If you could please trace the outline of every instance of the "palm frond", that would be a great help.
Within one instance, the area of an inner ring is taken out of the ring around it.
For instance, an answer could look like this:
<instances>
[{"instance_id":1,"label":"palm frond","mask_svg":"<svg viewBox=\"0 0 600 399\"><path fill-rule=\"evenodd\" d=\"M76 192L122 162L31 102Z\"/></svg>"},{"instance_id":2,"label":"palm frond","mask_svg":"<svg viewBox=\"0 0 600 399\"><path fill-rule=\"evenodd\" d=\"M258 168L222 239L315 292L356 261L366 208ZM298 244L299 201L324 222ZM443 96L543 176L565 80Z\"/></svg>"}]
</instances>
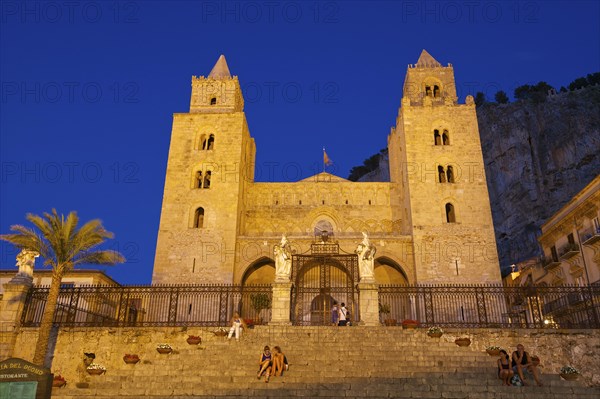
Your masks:
<instances>
[{"instance_id":1,"label":"palm frond","mask_svg":"<svg viewBox=\"0 0 600 399\"><path fill-rule=\"evenodd\" d=\"M96 250L98 251L82 252L76 257L73 262L73 266L81 264L95 264L112 265L125 262L125 259L123 255L116 251L108 250Z\"/></svg>"}]
</instances>

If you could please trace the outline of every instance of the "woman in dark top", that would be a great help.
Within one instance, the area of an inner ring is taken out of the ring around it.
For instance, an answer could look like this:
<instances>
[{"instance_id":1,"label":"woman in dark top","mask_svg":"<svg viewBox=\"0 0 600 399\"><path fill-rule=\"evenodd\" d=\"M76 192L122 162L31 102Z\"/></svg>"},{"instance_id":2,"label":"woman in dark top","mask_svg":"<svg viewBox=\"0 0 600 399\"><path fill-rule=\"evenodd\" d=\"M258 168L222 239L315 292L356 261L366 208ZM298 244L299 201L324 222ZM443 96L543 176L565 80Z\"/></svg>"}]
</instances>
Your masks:
<instances>
[{"instance_id":1,"label":"woman in dark top","mask_svg":"<svg viewBox=\"0 0 600 399\"><path fill-rule=\"evenodd\" d=\"M498 376L502 381L504 385L510 386L510 380L514 374L511 367L511 362L508 353L504 350L500 350L500 357L497 362L498 366Z\"/></svg>"},{"instance_id":2,"label":"woman in dark top","mask_svg":"<svg viewBox=\"0 0 600 399\"><path fill-rule=\"evenodd\" d=\"M260 358L259 363L259 371L256 378L260 379L263 373L266 371L266 375L265 382L268 383L271 370L272 366L272 355L269 346L265 346Z\"/></svg>"}]
</instances>

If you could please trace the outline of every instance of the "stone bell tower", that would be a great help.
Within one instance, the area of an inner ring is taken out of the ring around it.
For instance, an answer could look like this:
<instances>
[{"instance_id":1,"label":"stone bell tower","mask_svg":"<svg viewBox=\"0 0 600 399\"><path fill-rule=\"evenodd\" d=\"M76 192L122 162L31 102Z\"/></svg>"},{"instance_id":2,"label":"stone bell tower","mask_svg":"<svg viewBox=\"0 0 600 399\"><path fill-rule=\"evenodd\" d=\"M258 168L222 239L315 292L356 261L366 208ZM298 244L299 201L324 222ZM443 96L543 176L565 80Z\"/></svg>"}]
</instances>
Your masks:
<instances>
[{"instance_id":1,"label":"stone bell tower","mask_svg":"<svg viewBox=\"0 0 600 399\"><path fill-rule=\"evenodd\" d=\"M408 67L404 85L403 96L396 123L389 137L390 165L391 182L397 184L405 215L405 231L413 236L412 248L407 251L414 259L418 283L464 284L469 283L501 283L492 218L474 102L472 96L467 96L465 104L458 104L453 68L450 64L443 66L423 49L417 63Z\"/></svg>"},{"instance_id":2,"label":"stone bell tower","mask_svg":"<svg viewBox=\"0 0 600 399\"><path fill-rule=\"evenodd\" d=\"M250 135L243 110L244 102L237 76L231 76L225 57L222 54L208 76L192 77L192 90L189 113L174 114L153 276L153 284L194 283L232 283L237 255L237 238L243 218L245 189L254 179L255 144Z\"/></svg>"}]
</instances>

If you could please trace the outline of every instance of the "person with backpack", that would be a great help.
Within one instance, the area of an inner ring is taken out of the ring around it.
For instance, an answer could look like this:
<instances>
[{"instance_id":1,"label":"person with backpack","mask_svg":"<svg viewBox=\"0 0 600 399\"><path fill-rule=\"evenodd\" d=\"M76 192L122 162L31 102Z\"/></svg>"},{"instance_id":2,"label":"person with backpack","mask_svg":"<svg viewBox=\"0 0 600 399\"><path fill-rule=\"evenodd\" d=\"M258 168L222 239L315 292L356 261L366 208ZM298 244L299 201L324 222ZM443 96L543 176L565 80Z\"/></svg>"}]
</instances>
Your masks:
<instances>
[{"instance_id":1,"label":"person with backpack","mask_svg":"<svg viewBox=\"0 0 600 399\"><path fill-rule=\"evenodd\" d=\"M339 320L338 325L341 326L346 326L347 324L347 318L348 312L345 306L345 303L342 302L339 311Z\"/></svg>"}]
</instances>

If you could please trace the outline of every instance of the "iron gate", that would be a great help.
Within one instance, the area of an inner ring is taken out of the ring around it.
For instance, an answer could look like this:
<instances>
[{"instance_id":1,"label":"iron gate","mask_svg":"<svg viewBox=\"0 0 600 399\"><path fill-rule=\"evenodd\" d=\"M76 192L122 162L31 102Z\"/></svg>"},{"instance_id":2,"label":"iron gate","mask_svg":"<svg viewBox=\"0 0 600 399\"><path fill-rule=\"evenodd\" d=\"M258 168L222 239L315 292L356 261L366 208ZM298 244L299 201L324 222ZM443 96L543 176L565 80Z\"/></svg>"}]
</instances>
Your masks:
<instances>
[{"instance_id":1,"label":"iron gate","mask_svg":"<svg viewBox=\"0 0 600 399\"><path fill-rule=\"evenodd\" d=\"M331 310L334 302L345 303L352 321L358 321L360 317L358 313L358 292L356 286L358 279L358 259L356 255L340 255L338 244L312 244L310 255L293 255L292 260L292 278L293 284L292 295L291 318L293 325L331 325Z\"/></svg>"}]
</instances>

